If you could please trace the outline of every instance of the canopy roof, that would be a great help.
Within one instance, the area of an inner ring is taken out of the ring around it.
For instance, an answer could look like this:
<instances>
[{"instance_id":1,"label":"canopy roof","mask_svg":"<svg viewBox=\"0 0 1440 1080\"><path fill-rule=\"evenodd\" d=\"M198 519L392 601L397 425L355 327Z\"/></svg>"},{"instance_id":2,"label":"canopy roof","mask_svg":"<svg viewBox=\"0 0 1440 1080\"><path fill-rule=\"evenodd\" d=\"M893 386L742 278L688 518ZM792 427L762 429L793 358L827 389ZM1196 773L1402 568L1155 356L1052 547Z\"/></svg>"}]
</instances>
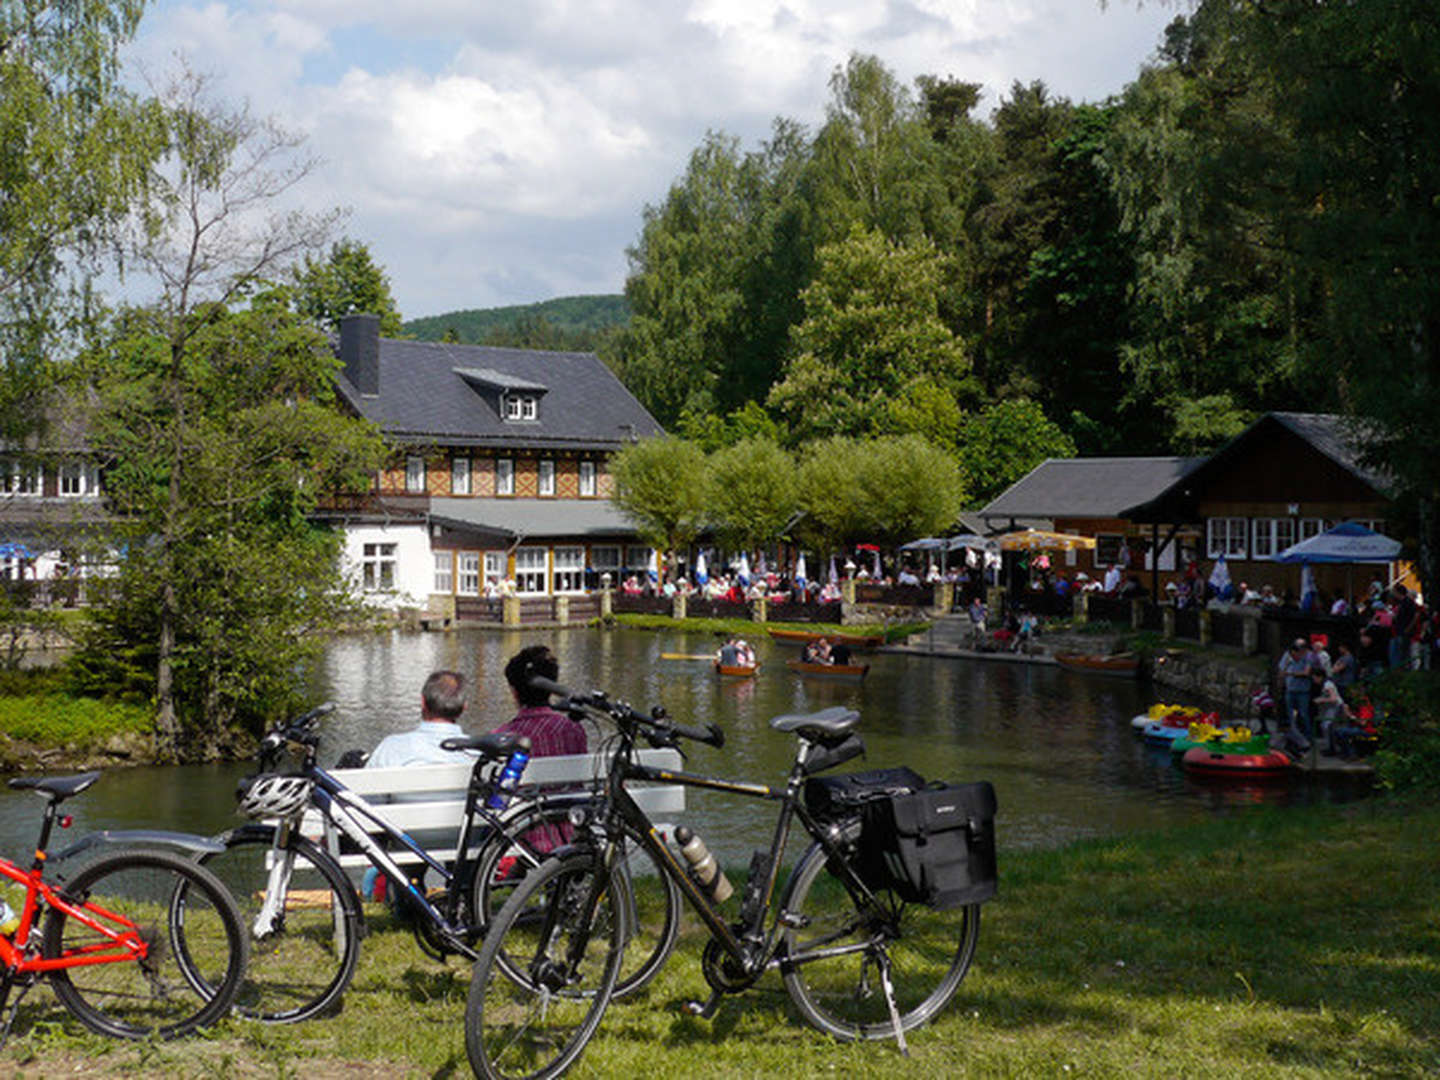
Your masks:
<instances>
[{"instance_id":1,"label":"canopy roof","mask_svg":"<svg viewBox=\"0 0 1440 1080\"><path fill-rule=\"evenodd\" d=\"M1096 545L1095 538L1072 534L1034 529L1027 529L1003 534L990 539L1003 551L1019 551L1093 549Z\"/></svg>"}]
</instances>

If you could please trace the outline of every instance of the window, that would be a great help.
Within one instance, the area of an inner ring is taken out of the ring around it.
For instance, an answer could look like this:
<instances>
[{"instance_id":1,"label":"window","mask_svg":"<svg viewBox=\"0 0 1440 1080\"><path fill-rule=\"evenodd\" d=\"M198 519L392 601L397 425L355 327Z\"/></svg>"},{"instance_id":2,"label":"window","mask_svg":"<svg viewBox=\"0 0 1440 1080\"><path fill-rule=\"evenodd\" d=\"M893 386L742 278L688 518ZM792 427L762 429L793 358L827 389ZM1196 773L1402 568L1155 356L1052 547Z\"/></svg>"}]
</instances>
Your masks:
<instances>
[{"instance_id":1,"label":"window","mask_svg":"<svg viewBox=\"0 0 1440 1080\"><path fill-rule=\"evenodd\" d=\"M395 586L396 553L397 545L393 543L365 543L363 547L362 560L362 584L365 591L392 591Z\"/></svg>"},{"instance_id":2,"label":"window","mask_svg":"<svg viewBox=\"0 0 1440 1080\"><path fill-rule=\"evenodd\" d=\"M547 549L542 547L521 547L516 550L516 591L522 594L542 594L546 592Z\"/></svg>"},{"instance_id":3,"label":"window","mask_svg":"<svg viewBox=\"0 0 1440 1080\"><path fill-rule=\"evenodd\" d=\"M485 585L488 594L492 584L497 590L506 577L506 559L504 551L489 551L484 553L484 563Z\"/></svg>"},{"instance_id":4,"label":"window","mask_svg":"<svg viewBox=\"0 0 1440 1080\"><path fill-rule=\"evenodd\" d=\"M498 458L495 464L496 471L495 486L497 495L514 495L514 460L507 458Z\"/></svg>"},{"instance_id":5,"label":"window","mask_svg":"<svg viewBox=\"0 0 1440 1080\"><path fill-rule=\"evenodd\" d=\"M621 569L621 548L617 545L592 546L591 553L591 564L597 572L609 571L613 573Z\"/></svg>"},{"instance_id":6,"label":"window","mask_svg":"<svg viewBox=\"0 0 1440 1080\"><path fill-rule=\"evenodd\" d=\"M1245 558L1247 551L1246 535L1248 522L1246 518L1212 518L1207 520L1207 558L1214 559L1222 557L1231 558Z\"/></svg>"},{"instance_id":7,"label":"window","mask_svg":"<svg viewBox=\"0 0 1440 1080\"><path fill-rule=\"evenodd\" d=\"M67 497L79 497L94 493L96 487L94 467L84 462L66 462L58 468L58 494Z\"/></svg>"},{"instance_id":8,"label":"window","mask_svg":"<svg viewBox=\"0 0 1440 1080\"><path fill-rule=\"evenodd\" d=\"M1323 532L1330 527L1333 523L1317 518L1300 519L1300 528L1297 542L1306 540Z\"/></svg>"},{"instance_id":9,"label":"window","mask_svg":"<svg viewBox=\"0 0 1440 1080\"><path fill-rule=\"evenodd\" d=\"M449 551L437 551L433 553L434 563L434 572L433 593L448 594L452 592L454 579L454 553Z\"/></svg>"},{"instance_id":10,"label":"window","mask_svg":"<svg viewBox=\"0 0 1440 1080\"><path fill-rule=\"evenodd\" d=\"M1255 559L1271 559L1295 543L1295 520L1290 518L1256 518L1252 524L1252 539L1251 556Z\"/></svg>"},{"instance_id":11,"label":"window","mask_svg":"<svg viewBox=\"0 0 1440 1080\"><path fill-rule=\"evenodd\" d=\"M406 457L405 470L405 490L409 493L424 493L426 489L426 476L425 461L423 457L416 455Z\"/></svg>"},{"instance_id":12,"label":"window","mask_svg":"<svg viewBox=\"0 0 1440 1080\"><path fill-rule=\"evenodd\" d=\"M1119 534L1097 534L1094 552L1093 565L1100 567L1107 567L1121 564L1121 549L1124 544L1124 536Z\"/></svg>"},{"instance_id":13,"label":"window","mask_svg":"<svg viewBox=\"0 0 1440 1080\"><path fill-rule=\"evenodd\" d=\"M556 593L573 593L583 591L584 553L583 547L555 547L553 555L553 580L552 591Z\"/></svg>"},{"instance_id":14,"label":"window","mask_svg":"<svg viewBox=\"0 0 1440 1080\"><path fill-rule=\"evenodd\" d=\"M535 395L507 394L504 399L504 413L506 421L532 421L537 419L538 413L538 399Z\"/></svg>"},{"instance_id":15,"label":"window","mask_svg":"<svg viewBox=\"0 0 1440 1080\"><path fill-rule=\"evenodd\" d=\"M457 590L459 594L472 596L480 594L480 557L478 553L472 552L460 552L458 556L458 569Z\"/></svg>"},{"instance_id":16,"label":"window","mask_svg":"<svg viewBox=\"0 0 1440 1080\"><path fill-rule=\"evenodd\" d=\"M555 492L555 462L551 460L540 460L538 467L538 495L543 496L553 496Z\"/></svg>"},{"instance_id":17,"label":"window","mask_svg":"<svg viewBox=\"0 0 1440 1080\"><path fill-rule=\"evenodd\" d=\"M580 461L579 466L579 496L588 497L596 495L596 474L595 463L591 461Z\"/></svg>"},{"instance_id":18,"label":"window","mask_svg":"<svg viewBox=\"0 0 1440 1080\"><path fill-rule=\"evenodd\" d=\"M626 546L625 572L643 575L649 571L651 548L644 546Z\"/></svg>"},{"instance_id":19,"label":"window","mask_svg":"<svg viewBox=\"0 0 1440 1080\"><path fill-rule=\"evenodd\" d=\"M18 461L0 462L0 494L27 495L39 495L43 493L43 468L37 464L25 464Z\"/></svg>"},{"instance_id":20,"label":"window","mask_svg":"<svg viewBox=\"0 0 1440 1080\"><path fill-rule=\"evenodd\" d=\"M471 495L471 462L469 457L453 457L452 461L451 476L451 494L458 496Z\"/></svg>"}]
</instances>

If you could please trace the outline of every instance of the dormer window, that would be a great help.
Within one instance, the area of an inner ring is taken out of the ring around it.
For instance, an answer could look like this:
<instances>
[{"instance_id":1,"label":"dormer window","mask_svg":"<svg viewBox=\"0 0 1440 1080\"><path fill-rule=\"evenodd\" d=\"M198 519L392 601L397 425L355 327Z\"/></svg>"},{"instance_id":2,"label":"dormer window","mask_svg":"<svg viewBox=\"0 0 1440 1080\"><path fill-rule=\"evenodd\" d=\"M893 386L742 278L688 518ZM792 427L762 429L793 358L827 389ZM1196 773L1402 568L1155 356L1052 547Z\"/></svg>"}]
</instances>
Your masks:
<instances>
[{"instance_id":1,"label":"dormer window","mask_svg":"<svg viewBox=\"0 0 1440 1080\"><path fill-rule=\"evenodd\" d=\"M507 421L534 421L538 415L538 396L531 394L524 394L510 393L505 395L505 417Z\"/></svg>"}]
</instances>

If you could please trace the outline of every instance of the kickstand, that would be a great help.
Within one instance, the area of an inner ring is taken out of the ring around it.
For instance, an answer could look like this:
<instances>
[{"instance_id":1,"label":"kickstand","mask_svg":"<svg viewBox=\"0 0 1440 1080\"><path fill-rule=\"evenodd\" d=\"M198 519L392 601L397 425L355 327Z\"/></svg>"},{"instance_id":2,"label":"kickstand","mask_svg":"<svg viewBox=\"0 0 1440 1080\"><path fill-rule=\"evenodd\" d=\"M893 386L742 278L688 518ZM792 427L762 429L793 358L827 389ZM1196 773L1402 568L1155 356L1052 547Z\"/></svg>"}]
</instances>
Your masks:
<instances>
[{"instance_id":1,"label":"kickstand","mask_svg":"<svg viewBox=\"0 0 1440 1080\"><path fill-rule=\"evenodd\" d=\"M882 950L879 956L878 963L882 985L895 1036L902 1055L908 1057L908 1048L899 1014L895 1003L889 956Z\"/></svg>"},{"instance_id":2,"label":"kickstand","mask_svg":"<svg viewBox=\"0 0 1440 1080\"><path fill-rule=\"evenodd\" d=\"M25 995L34 984L35 980L31 977L17 983L13 972L7 972L0 981L0 1011L4 1011L6 1003L12 991L18 985L19 989L9 1009L3 1025L0 1029L0 1049L6 1044L21 1003Z\"/></svg>"}]
</instances>

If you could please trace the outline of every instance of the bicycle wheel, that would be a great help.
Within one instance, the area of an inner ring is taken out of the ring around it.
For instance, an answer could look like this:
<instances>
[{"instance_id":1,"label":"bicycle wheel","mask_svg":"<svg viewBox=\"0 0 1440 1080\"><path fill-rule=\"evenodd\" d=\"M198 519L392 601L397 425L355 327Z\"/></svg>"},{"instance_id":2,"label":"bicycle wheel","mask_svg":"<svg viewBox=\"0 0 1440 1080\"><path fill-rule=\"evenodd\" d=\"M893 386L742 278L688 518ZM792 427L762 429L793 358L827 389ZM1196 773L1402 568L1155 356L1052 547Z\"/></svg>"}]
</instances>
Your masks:
<instances>
[{"instance_id":1,"label":"bicycle wheel","mask_svg":"<svg viewBox=\"0 0 1440 1080\"><path fill-rule=\"evenodd\" d=\"M967 905L943 911L904 902L888 891L878 894L878 912L862 913L840 880L826 869L827 856L817 843L811 846L797 865L787 905L789 921L796 924L785 932L781 965L787 990L808 1022L842 1040L886 1038L895 1033L883 987L881 962L888 959L896 1009L905 1031L929 1020L950 1001L970 968L978 939L979 905Z\"/></svg>"},{"instance_id":2,"label":"bicycle wheel","mask_svg":"<svg viewBox=\"0 0 1440 1080\"><path fill-rule=\"evenodd\" d=\"M176 1037L211 1024L229 1013L245 969L247 944L235 902L217 877L182 855L164 850L127 849L103 856L79 871L64 887L61 895L84 910L84 919L52 907L47 916L42 944L43 957L53 960L89 955L87 959L116 954L115 935L137 934L144 955L57 969L49 974L55 995L84 1026L99 1034L123 1038Z\"/></svg>"},{"instance_id":3,"label":"bicycle wheel","mask_svg":"<svg viewBox=\"0 0 1440 1080\"><path fill-rule=\"evenodd\" d=\"M616 875L601 891L592 911L587 904L601 866L590 853L551 859L524 877L490 927L474 971L467 1000L465 1024L467 1053L475 1074L497 1080L532 1080L559 1075L578 1057L595 1031L612 995L623 952L621 917L615 896L625 887ZM512 978L508 970L523 971L524 978Z\"/></svg>"},{"instance_id":4,"label":"bicycle wheel","mask_svg":"<svg viewBox=\"0 0 1440 1080\"><path fill-rule=\"evenodd\" d=\"M476 858L472 880L468 887L469 903L467 915L478 940L520 882L548 857L548 851L568 838L568 815L571 805L591 805L588 799L533 804L507 820L503 833L498 831L488 839ZM656 976L675 946L680 922L681 898L678 887L641 844L637 833L626 824L622 860L630 901L626 909L626 949L613 995L617 999L642 989ZM508 963L503 953L499 962Z\"/></svg>"},{"instance_id":5,"label":"bicycle wheel","mask_svg":"<svg viewBox=\"0 0 1440 1080\"><path fill-rule=\"evenodd\" d=\"M265 904L277 829L269 825L245 825L218 836L226 851L205 856L201 862L223 881L235 895L250 946L250 965L235 1002L240 1014L272 1023L296 1022L322 1014L336 1004L351 980L357 964L364 916L355 890L342 868L330 855L291 829L284 854L293 860L284 902L274 905L273 920L266 911Z\"/></svg>"}]
</instances>

